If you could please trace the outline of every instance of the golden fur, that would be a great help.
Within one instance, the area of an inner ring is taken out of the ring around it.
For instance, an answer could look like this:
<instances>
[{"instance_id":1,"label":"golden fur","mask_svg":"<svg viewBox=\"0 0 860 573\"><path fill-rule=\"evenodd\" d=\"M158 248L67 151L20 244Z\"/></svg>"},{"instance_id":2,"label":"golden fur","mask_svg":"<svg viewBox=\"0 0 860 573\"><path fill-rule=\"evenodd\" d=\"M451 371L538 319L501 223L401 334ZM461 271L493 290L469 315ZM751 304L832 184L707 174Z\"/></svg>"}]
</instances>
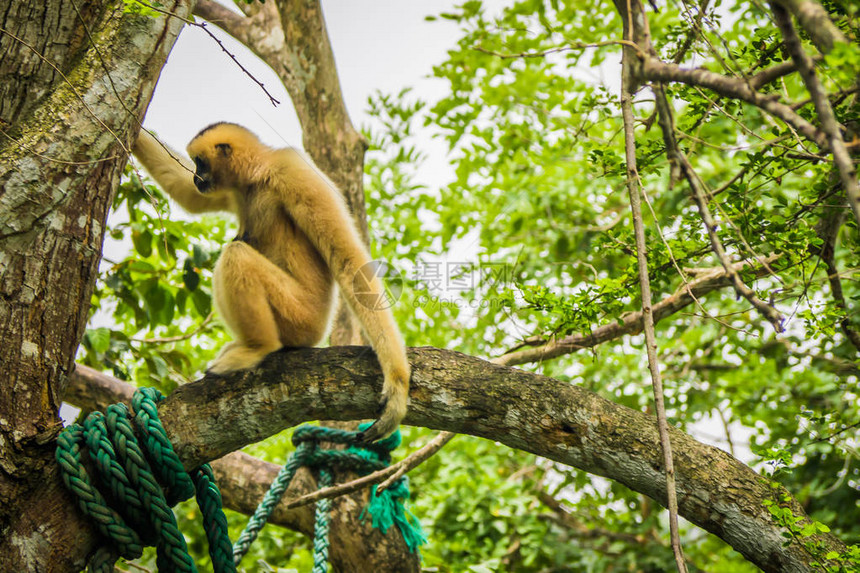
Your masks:
<instances>
[{"instance_id":1,"label":"golden fur","mask_svg":"<svg viewBox=\"0 0 860 573\"><path fill-rule=\"evenodd\" d=\"M410 372L402 338L389 309L370 308L357 300L353 285L359 269L371 262L340 192L301 154L291 148L275 149L263 145L254 134L236 124L222 123L205 128L190 143L187 149L195 164L170 153L144 129L132 151L159 185L189 212L231 211L239 218L239 239L225 246L215 268L213 289L216 308L236 339L223 348L209 370L220 374L256 366L267 354L281 348L315 346L323 340L329 322L337 283L368 337L383 369L384 380L381 417L361 436L366 442L382 438L395 430L406 412ZM384 293L378 278L362 273L374 295Z\"/></svg>"}]
</instances>

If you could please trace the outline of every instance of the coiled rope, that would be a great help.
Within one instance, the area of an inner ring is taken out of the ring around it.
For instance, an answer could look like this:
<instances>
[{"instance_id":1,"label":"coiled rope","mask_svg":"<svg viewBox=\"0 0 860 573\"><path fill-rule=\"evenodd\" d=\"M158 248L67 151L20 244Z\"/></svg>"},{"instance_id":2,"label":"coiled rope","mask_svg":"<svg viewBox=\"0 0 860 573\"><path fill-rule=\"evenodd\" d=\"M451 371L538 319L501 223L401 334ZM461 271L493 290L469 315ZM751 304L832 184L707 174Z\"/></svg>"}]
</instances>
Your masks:
<instances>
[{"instance_id":1,"label":"coiled rope","mask_svg":"<svg viewBox=\"0 0 860 573\"><path fill-rule=\"evenodd\" d=\"M157 568L162 572L196 572L197 568L190 556L183 535L179 530L171 507L195 494L202 514L215 573L236 572L220 494L208 463L190 472L185 471L158 419L157 404L164 397L154 388L143 388L136 391L132 399L133 417L124 404L112 404L104 412L91 412L82 425L72 424L58 436L56 455L64 485L75 495L79 508L93 520L99 532L110 541L110 547L101 547L90 561L89 570L101 573L111 571L116 558L135 559L141 556L144 546L157 546ZM81 449L84 444L98 473L98 481L110 490L103 495L95 486L83 463ZM138 441L134 428L143 439Z\"/></svg>"}]
</instances>

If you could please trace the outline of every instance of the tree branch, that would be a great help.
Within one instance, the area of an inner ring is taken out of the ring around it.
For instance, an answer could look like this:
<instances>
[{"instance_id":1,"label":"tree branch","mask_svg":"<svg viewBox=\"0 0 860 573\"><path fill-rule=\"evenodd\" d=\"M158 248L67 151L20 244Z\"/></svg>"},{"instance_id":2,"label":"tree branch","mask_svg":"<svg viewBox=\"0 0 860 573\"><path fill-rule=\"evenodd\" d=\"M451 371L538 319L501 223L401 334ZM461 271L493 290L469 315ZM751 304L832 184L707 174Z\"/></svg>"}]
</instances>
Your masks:
<instances>
[{"instance_id":1,"label":"tree branch","mask_svg":"<svg viewBox=\"0 0 860 573\"><path fill-rule=\"evenodd\" d=\"M822 148L827 148L827 139L824 133L799 115L787 105L776 101L775 96L762 94L756 91L743 79L724 76L701 68L690 69L662 62L654 58L647 58L642 67L642 78L649 81L664 83L677 82L707 88L722 96L741 100L756 106L783 121Z\"/></svg>"},{"instance_id":2,"label":"tree branch","mask_svg":"<svg viewBox=\"0 0 860 573\"><path fill-rule=\"evenodd\" d=\"M633 76L635 53L642 49L632 50L624 48L622 59L622 69L621 106L625 146L626 182L632 215L636 247L636 255L640 287L645 344L652 386L659 438L663 459L671 544L678 572L687 573L687 568L680 540L677 496L672 449L666 415L662 380L658 358L647 257L647 247L641 205L641 190L636 155L636 146L634 128L633 97L636 83ZM626 10L620 11L625 22L624 37L632 40L633 32L628 23L631 19L644 29L644 36L649 37L648 22L640 3L628 1ZM634 13L633 19L623 17Z\"/></svg>"},{"instance_id":3,"label":"tree branch","mask_svg":"<svg viewBox=\"0 0 860 573\"><path fill-rule=\"evenodd\" d=\"M827 136L834 161L850 206L859 225L860 225L860 188L852 160L841 134L841 128L836 118L827 94L817 77L811 57L805 52L788 13L780 3L772 2L771 4L775 19L783 37L785 46L798 70L811 97L823 129Z\"/></svg>"},{"instance_id":4,"label":"tree branch","mask_svg":"<svg viewBox=\"0 0 860 573\"><path fill-rule=\"evenodd\" d=\"M803 28L822 53L829 53L836 43L844 43L848 41L846 37L833 22L826 10L821 4L814 0L777 0L779 4L790 11L800 23Z\"/></svg>"},{"instance_id":5,"label":"tree branch","mask_svg":"<svg viewBox=\"0 0 860 573\"><path fill-rule=\"evenodd\" d=\"M836 244L840 229L845 219L845 211L836 207L832 201L825 204L831 208L825 208L816 228L816 233L822 242L821 247L810 250L824 262L832 297L844 315L840 322L840 326L848 341L860 352L860 334L852 327L848 305L845 298L835 256Z\"/></svg>"},{"instance_id":6,"label":"tree branch","mask_svg":"<svg viewBox=\"0 0 860 573\"><path fill-rule=\"evenodd\" d=\"M657 429L651 416L623 407L570 384L538 375L503 367L451 351L426 348L409 350L413 372L411 405L405 422L413 425L481 436L617 481L665 504L665 485ZM179 388L160 405L161 419L185 467L193 467L297 424L314 419L364 419L374 416L382 383L381 371L373 354L367 347L339 347L324 349L302 349L273 353L257 368L219 378L210 376ZM780 495L762 477L721 450L700 443L678 429L670 428L675 458L680 515L720 537L765 571L810 571L810 556L795 544L783 548L782 530L774 524L762 501ZM843 546L832 534L813 538L838 551ZM804 516L802 508L793 500L789 506L796 515Z\"/></svg>"},{"instance_id":7,"label":"tree branch","mask_svg":"<svg viewBox=\"0 0 860 573\"><path fill-rule=\"evenodd\" d=\"M547 342L540 340L541 346L509 352L490 361L496 364L511 366L548 360L607 342L628 334L637 334L642 331L644 323L642 310L624 315L619 322L614 322L600 326L588 334L574 334L558 340ZM655 324L691 304L698 298L716 290L732 285L731 275L723 269L708 269L675 293L663 299L653 306L652 311ZM746 271L758 277L768 274L767 269L762 265ZM737 272L750 266L748 261L732 264L733 269ZM776 259L775 255L763 260L768 263Z\"/></svg>"},{"instance_id":8,"label":"tree branch","mask_svg":"<svg viewBox=\"0 0 860 573\"><path fill-rule=\"evenodd\" d=\"M718 226L708 206L708 198L699 178L686 156L678 147L674 132L674 123L671 109L662 86L658 84L651 87L654 94L659 123L669 159L680 167L693 193L693 196L710 240L712 249L728 274L734 288L738 294L748 300L773 327L776 332L783 332L783 317L774 307L760 299L741 279L716 232Z\"/></svg>"},{"instance_id":9,"label":"tree branch","mask_svg":"<svg viewBox=\"0 0 860 573\"><path fill-rule=\"evenodd\" d=\"M263 461L237 450L211 462L223 499L224 507L251 516L281 469L279 465ZM65 401L90 410L103 410L112 403L125 402L129 406L135 387L129 384L77 363L64 396ZM378 548L382 545L383 535L365 522L347 519L336 519L331 521L330 540L330 558L335 571L342 573L364 573L367 560L359 549L371 544ZM284 527L312 537L314 533L314 510L308 496L320 494L314 474L305 467L297 472L267 523ZM353 499L334 500L334 511L344 516L361 510ZM413 571L410 563L399 563L397 571ZM386 469L391 473L397 471L398 463ZM306 503L295 503L304 499Z\"/></svg>"},{"instance_id":10,"label":"tree branch","mask_svg":"<svg viewBox=\"0 0 860 573\"><path fill-rule=\"evenodd\" d=\"M242 43L247 45L250 36L251 24L250 19L227 8L227 7L212 0L198 0L193 11L194 16L204 19L220 28L238 40Z\"/></svg>"}]
</instances>

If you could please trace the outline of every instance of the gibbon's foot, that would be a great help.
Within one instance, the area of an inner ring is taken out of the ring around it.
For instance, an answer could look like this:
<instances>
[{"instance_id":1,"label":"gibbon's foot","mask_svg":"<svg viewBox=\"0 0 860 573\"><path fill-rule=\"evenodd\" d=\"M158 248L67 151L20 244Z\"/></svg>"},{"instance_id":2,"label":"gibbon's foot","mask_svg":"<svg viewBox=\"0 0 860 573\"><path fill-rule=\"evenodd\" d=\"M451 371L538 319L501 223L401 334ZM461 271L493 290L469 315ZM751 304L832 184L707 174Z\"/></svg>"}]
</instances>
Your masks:
<instances>
[{"instance_id":1,"label":"gibbon's foot","mask_svg":"<svg viewBox=\"0 0 860 573\"><path fill-rule=\"evenodd\" d=\"M384 438L397 430L400 422L403 418L406 412L407 407L406 403L407 399L405 395L396 393L392 395L384 395L380 403L381 412L378 418L370 427L359 434L356 439L359 444L369 444Z\"/></svg>"},{"instance_id":2,"label":"gibbon's foot","mask_svg":"<svg viewBox=\"0 0 860 573\"><path fill-rule=\"evenodd\" d=\"M255 367L269 354L280 349L281 345L270 347L250 347L235 341L224 346L219 355L208 368L208 372L219 375Z\"/></svg>"},{"instance_id":3,"label":"gibbon's foot","mask_svg":"<svg viewBox=\"0 0 860 573\"><path fill-rule=\"evenodd\" d=\"M378 419L373 422L370 427L360 432L356 436L356 443L359 445L368 445L374 441L381 438L383 436L374 437L379 433L378 430L379 418L385 410L388 401L386 397L383 397L379 402L376 414Z\"/></svg>"}]
</instances>

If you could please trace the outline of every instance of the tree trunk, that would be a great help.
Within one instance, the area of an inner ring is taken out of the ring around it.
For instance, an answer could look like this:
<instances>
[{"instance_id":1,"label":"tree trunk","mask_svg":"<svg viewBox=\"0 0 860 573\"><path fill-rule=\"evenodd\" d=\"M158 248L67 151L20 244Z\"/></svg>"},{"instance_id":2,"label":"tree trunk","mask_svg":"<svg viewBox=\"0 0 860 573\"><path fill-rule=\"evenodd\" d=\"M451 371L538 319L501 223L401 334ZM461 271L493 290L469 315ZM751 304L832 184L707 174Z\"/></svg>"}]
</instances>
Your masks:
<instances>
[{"instance_id":1,"label":"tree trunk","mask_svg":"<svg viewBox=\"0 0 860 573\"><path fill-rule=\"evenodd\" d=\"M57 410L85 326L100 256L107 214L130 146L163 64L183 23L179 19L123 13L124 2L82 2L75 0L3 1L0 11L0 128L3 136L0 147L0 377L0 562L7 571L68 571L80 569L95 539L66 497L59 495L60 484L54 459L54 439L61 428ZM188 0L165 1L164 9L184 17L191 11Z\"/></svg>"}]
</instances>

